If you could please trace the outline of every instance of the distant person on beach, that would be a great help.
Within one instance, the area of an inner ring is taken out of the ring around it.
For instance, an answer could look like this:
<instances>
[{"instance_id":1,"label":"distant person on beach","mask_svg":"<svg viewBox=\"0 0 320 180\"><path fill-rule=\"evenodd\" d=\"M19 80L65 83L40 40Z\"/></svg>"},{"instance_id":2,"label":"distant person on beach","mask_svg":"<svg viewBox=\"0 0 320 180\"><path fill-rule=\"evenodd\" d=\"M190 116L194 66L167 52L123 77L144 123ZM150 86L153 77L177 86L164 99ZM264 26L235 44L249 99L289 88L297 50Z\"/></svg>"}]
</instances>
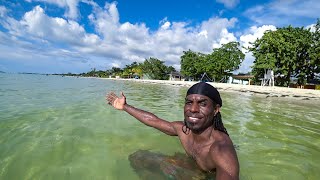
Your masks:
<instances>
[{"instance_id":1,"label":"distant person on beach","mask_svg":"<svg viewBox=\"0 0 320 180\"><path fill-rule=\"evenodd\" d=\"M107 102L115 108L126 112L148 126L153 127L171 136L178 136L183 147L188 155L194 159L199 167L204 171L209 172L216 171L216 179L239 179L239 164L236 152L227 131L222 122L220 111L222 104L222 100L219 93L216 88L205 82L198 82L188 89L185 100L184 111L184 121L178 121L170 122L162 119L151 113L134 107L126 103L126 98L122 92L119 98L115 93L111 92L106 96Z\"/></svg>"}]
</instances>

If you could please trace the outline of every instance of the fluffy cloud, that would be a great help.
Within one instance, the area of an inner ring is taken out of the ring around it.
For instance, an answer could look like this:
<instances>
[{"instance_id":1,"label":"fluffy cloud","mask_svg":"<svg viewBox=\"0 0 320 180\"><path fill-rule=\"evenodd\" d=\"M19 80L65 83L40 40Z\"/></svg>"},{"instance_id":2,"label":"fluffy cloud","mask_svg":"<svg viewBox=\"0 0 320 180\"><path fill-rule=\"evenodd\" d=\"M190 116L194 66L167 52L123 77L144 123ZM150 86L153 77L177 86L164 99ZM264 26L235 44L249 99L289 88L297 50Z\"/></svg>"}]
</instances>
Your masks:
<instances>
[{"instance_id":1,"label":"fluffy cloud","mask_svg":"<svg viewBox=\"0 0 320 180\"><path fill-rule=\"evenodd\" d=\"M10 35L23 39L23 41L33 42L41 44L48 43L53 45L57 43L64 43L73 46L91 46L99 43L100 39L97 35L93 34L86 33L84 28L75 21L71 20L66 20L62 18L55 18L47 16L44 10L39 6L37 6L30 11L25 13L21 20L17 20L11 17L4 15L0 22L2 26L8 30Z\"/></svg>"},{"instance_id":2,"label":"fluffy cloud","mask_svg":"<svg viewBox=\"0 0 320 180\"><path fill-rule=\"evenodd\" d=\"M170 21L167 17L160 21L158 29L152 31L143 23L139 23L133 24L129 22L120 23L119 19L119 14L116 3L106 3L104 7L100 7L92 1L88 0L81 0L92 6L92 13L87 17L94 29L94 33L88 33L85 28L75 20L49 16L41 6L36 6L31 10L23 15L21 19L16 19L7 15L7 9L0 5L0 23L6 32L0 30L0 58L8 63L11 62L17 64L34 64L35 67L41 67L39 71L50 72L67 72L71 71L82 72L91 68L105 69L113 66L122 67L135 61L142 62L147 58L152 57L165 61L167 65L171 65L180 70L180 58L184 51L190 50L205 53L211 53L213 48L217 48L226 43L233 41L237 41L237 37L232 33L227 30L235 26L238 20L234 18L229 19L225 18L213 17L194 26L186 22L180 22ZM261 37L265 30L275 28L271 26L263 26L259 27L253 27L245 34L240 37L241 44L246 45L253 41L257 38ZM62 7L76 7L80 0L66 1L59 1L48 0L46 2L55 4ZM249 67L250 61L244 63ZM4 63L0 63L2 68ZM67 17L71 17L70 13Z\"/></svg>"},{"instance_id":3,"label":"fluffy cloud","mask_svg":"<svg viewBox=\"0 0 320 180\"><path fill-rule=\"evenodd\" d=\"M267 24L272 24L277 26L281 26L288 25L288 22L296 22L304 20L308 18L313 18L315 19L319 17L320 4L318 0L306 0L302 1L296 0L291 0L289 1L272 1L269 3L263 5L259 5L251 8L245 11L244 14L246 16L250 19L256 24L260 25Z\"/></svg>"},{"instance_id":4,"label":"fluffy cloud","mask_svg":"<svg viewBox=\"0 0 320 180\"><path fill-rule=\"evenodd\" d=\"M310 25L309 25L304 28L309 29L310 29L311 32L315 32L316 30L316 24L312 24Z\"/></svg>"},{"instance_id":5,"label":"fluffy cloud","mask_svg":"<svg viewBox=\"0 0 320 180\"><path fill-rule=\"evenodd\" d=\"M272 31L276 30L276 27L272 25L264 25L260 27L258 27L254 26L250 27L249 31L244 36L243 34L240 38L240 42L245 48L252 47L250 43L251 43L258 39L262 37L266 31L270 30ZM241 50L244 52L246 52L246 50L244 49Z\"/></svg>"},{"instance_id":6,"label":"fluffy cloud","mask_svg":"<svg viewBox=\"0 0 320 180\"><path fill-rule=\"evenodd\" d=\"M74 19L78 18L79 13L78 10L78 5L80 0L26 0L29 2L36 1L40 2L44 2L56 5L62 8L64 8L66 9L65 16L67 18Z\"/></svg>"},{"instance_id":7,"label":"fluffy cloud","mask_svg":"<svg viewBox=\"0 0 320 180\"><path fill-rule=\"evenodd\" d=\"M232 8L236 6L240 1L241 0L216 0L216 2L224 4L224 6L228 8Z\"/></svg>"},{"instance_id":8,"label":"fluffy cloud","mask_svg":"<svg viewBox=\"0 0 320 180\"><path fill-rule=\"evenodd\" d=\"M4 17L7 12L7 10L4 6L0 6L0 17Z\"/></svg>"},{"instance_id":9,"label":"fluffy cloud","mask_svg":"<svg viewBox=\"0 0 320 180\"><path fill-rule=\"evenodd\" d=\"M155 57L165 61L169 64L179 68L180 61L180 57L184 51L189 49L206 53L212 52L212 48L220 46L222 44L236 39L233 35L227 31L227 28L235 26L236 19L229 19L212 18L207 21L202 22L198 27L190 27L188 23L182 22L171 22L166 18L160 21L160 26L158 30L154 32L150 32L148 28L143 24L131 24L129 21L122 24L119 23L119 14L115 3L107 3L104 8L96 7L93 12L88 17L94 26L98 34L103 37L103 50L96 52L102 55L108 56L112 53L116 52L112 59L117 59L117 64L125 64L135 61L142 62L146 58ZM206 35L202 34L206 31Z\"/></svg>"},{"instance_id":10,"label":"fluffy cloud","mask_svg":"<svg viewBox=\"0 0 320 180\"><path fill-rule=\"evenodd\" d=\"M34 44L33 42L24 41L14 36L9 36L1 31L0 34L0 70L8 71L25 72L30 72L29 69L33 69L32 72L45 73L64 72L68 72L75 68L80 72L88 69L88 63L90 63L86 58L75 52L69 51L64 49L52 48L42 45L42 46Z\"/></svg>"}]
</instances>

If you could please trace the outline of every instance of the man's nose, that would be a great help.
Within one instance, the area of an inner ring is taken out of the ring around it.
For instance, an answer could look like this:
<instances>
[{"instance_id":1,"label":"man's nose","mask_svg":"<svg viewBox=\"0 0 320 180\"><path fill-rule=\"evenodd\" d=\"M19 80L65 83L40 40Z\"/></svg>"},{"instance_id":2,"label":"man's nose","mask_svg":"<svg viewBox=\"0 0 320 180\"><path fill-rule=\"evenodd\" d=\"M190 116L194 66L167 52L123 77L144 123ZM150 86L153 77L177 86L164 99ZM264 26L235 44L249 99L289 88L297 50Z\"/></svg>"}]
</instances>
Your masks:
<instances>
[{"instance_id":1,"label":"man's nose","mask_svg":"<svg viewBox=\"0 0 320 180\"><path fill-rule=\"evenodd\" d=\"M199 105L197 103L193 103L190 110L192 112L199 112Z\"/></svg>"}]
</instances>

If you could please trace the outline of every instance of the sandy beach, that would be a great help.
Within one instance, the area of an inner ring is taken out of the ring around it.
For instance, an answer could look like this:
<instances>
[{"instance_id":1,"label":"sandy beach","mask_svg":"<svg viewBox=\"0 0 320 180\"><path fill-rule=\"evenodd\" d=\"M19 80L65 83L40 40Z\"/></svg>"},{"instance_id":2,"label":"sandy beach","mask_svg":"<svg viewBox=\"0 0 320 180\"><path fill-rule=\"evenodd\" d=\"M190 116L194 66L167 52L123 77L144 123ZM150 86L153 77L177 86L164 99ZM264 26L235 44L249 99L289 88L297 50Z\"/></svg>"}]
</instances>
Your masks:
<instances>
[{"instance_id":1,"label":"sandy beach","mask_svg":"<svg viewBox=\"0 0 320 180\"><path fill-rule=\"evenodd\" d=\"M274 86L274 87L265 86L249 85L234 84L220 83L210 82L209 84L213 85L215 87L220 91L236 92L247 93L251 93L265 96L266 97L274 97L293 98L297 98L303 100L320 100L320 90L305 89L291 88ZM117 79L111 78L114 80L131 81L139 83L147 83L181 86L189 87L198 82L196 81L180 81L158 80L154 80L132 79Z\"/></svg>"}]
</instances>

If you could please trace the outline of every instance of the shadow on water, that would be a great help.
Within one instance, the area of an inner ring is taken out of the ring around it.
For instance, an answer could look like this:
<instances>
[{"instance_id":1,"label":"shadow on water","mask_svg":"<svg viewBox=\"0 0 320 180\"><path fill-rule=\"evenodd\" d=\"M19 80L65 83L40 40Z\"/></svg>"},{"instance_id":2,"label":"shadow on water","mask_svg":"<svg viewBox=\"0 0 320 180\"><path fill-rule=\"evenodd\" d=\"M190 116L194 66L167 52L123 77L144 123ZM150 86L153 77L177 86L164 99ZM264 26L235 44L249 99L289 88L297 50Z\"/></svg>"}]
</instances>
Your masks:
<instances>
[{"instance_id":1,"label":"shadow on water","mask_svg":"<svg viewBox=\"0 0 320 180\"><path fill-rule=\"evenodd\" d=\"M147 150L139 150L129 155L129 160L132 167L142 180L157 179L167 179L186 180L201 179L205 180L214 179L211 177L216 175L213 173L206 173L200 170L199 168L191 158L186 156L184 153L175 153L174 155L170 156L159 153L152 152Z\"/></svg>"}]
</instances>

